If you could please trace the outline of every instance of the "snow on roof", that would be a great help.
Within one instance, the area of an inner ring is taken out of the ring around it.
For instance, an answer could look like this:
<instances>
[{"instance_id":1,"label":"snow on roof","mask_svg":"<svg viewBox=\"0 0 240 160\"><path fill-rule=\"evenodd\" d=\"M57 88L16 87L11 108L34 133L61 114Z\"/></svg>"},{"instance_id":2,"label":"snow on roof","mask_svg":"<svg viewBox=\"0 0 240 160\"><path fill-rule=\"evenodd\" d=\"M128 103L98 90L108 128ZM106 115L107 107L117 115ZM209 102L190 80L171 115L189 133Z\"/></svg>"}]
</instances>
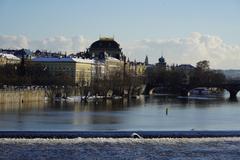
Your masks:
<instances>
[{"instance_id":1,"label":"snow on roof","mask_svg":"<svg viewBox=\"0 0 240 160\"><path fill-rule=\"evenodd\" d=\"M21 59L12 54L2 53L0 53L0 57L4 57L8 59L16 60L20 60Z\"/></svg>"},{"instance_id":2,"label":"snow on roof","mask_svg":"<svg viewBox=\"0 0 240 160\"><path fill-rule=\"evenodd\" d=\"M72 58L75 62L86 63L94 63L94 60L90 59L76 58Z\"/></svg>"},{"instance_id":3,"label":"snow on roof","mask_svg":"<svg viewBox=\"0 0 240 160\"><path fill-rule=\"evenodd\" d=\"M94 63L94 60L89 59L75 58L68 57L64 58L60 58L50 57L52 58L44 57L40 57L36 58L33 58L32 61L37 62L72 62L87 63Z\"/></svg>"},{"instance_id":4,"label":"snow on roof","mask_svg":"<svg viewBox=\"0 0 240 160\"><path fill-rule=\"evenodd\" d=\"M180 64L182 65L178 65L177 68L185 68L194 69L195 67L190 64Z\"/></svg>"},{"instance_id":5,"label":"snow on roof","mask_svg":"<svg viewBox=\"0 0 240 160\"><path fill-rule=\"evenodd\" d=\"M112 57L107 57L108 60L119 61L121 61L119 59Z\"/></svg>"}]
</instances>

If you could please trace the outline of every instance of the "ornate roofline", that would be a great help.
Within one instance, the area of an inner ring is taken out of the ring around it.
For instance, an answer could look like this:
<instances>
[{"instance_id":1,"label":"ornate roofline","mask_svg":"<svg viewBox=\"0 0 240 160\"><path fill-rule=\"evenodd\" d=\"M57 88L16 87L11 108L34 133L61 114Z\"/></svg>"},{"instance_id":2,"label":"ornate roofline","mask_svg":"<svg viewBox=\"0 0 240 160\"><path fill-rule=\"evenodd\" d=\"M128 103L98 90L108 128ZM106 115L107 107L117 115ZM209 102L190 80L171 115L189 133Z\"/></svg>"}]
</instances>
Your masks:
<instances>
[{"instance_id":1,"label":"ornate roofline","mask_svg":"<svg viewBox=\"0 0 240 160\"><path fill-rule=\"evenodd\" d=\"M114 37L99 37L99 40L110 41L114 41Z\"/></svg>"}]
</instances>

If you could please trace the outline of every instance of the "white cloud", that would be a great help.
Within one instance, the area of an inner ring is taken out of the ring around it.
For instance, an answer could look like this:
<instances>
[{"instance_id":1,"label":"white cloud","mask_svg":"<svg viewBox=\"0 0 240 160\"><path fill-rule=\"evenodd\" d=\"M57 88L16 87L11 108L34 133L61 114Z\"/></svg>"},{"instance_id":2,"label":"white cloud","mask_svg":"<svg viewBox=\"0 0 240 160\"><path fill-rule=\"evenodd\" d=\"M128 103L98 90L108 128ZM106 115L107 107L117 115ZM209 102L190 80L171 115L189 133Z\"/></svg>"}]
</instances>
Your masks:
<instances>
[{"instance_id":1,"label":"white cloud","mask_svg":"<svg viewBox=\"0 0 240 160\"><path fill-rule=\"evenodd\" d=\"M42 39L44 40L32 40L24 36L0 35L0 48L7 48L16 49L27 48L32 50L36 50L38 49L43 50L68 52L69 53L81 51L84 51L89 45L90 43L91 42L82 36L77 36L69 38L68 37L60 36L53 37Z\"/></svg>"},{"instance_id":2,"label":"white cloud","mask_svg":"<svg viewBox=\"0 0 240 160\"><path fill-rule=\"evenodd\" d=\"M163 54L168 64L191 64L195 65L197 61L204 60L209 60L212 68L231 68L240 69L240 45L231 45L224 42L220 37L211 35L205 35L197 32L193 32L188 37L169 39L149 39L139 40L132 43L125 44L124 42L120 42L120 44L123 49L124 54L130 57L131 60L144 61L145 56L148 55L150 63L157 63L159 57ZM39 49L44 50L59 51L71 53L72 52L84 51L94 41L86 38L82 36L68 37L60 36L52 37L41 40L32 40L22 35L18 36L0 35L0 48L28 48L34 50Z\"/></svg>"},{"instance_id":3,"label":"white cloud","mask_svg":"<svg viewBox=\"0 0 240 160\"><path fill-rule=\"evenodd\" d=\"M80 51L84 51L87 46L88 48L88 46L90 42L82 36L77 36L69 38L62 36L58 36L54 37L48 38L41 40L35 41L31 41L30 46L31 49L41 49L55 51L60 51L65 52L72 53Z\"/></svg>"},{"instance_id":4,"label":"white cloud","mask_svg":"<svg viewBox=\"0 0 240 160\"><path fill-rule=\"evenodd\" d=\"M125 45L125 52L129 54L130 59L135 58L139 61L143 61L147 54L151 63L156 63L159 57L161 57L162 53L166 60L168 64L191 64L195 65L197 61L204 60L209 60L212 68L235 68L240 69L240 45L232 45L226 44L219 36L205 35L197 32L193 32L188 37L180 38L168 39L148 40L150 39L138 41L132 44Z\"/></svg>"},{"instance_id":5,"label":"white cloud","mask_svg":"<svg viewBox=\"0 0 240 160\"><path fill-rule=\"evenodd\" d=\"M26 48L30 47L28 45L28 41L27 37L21 35L19 36L4 35L0 35L0 47L3 48L8 48L17 49L22 48Z\"/></svg>"}]
</instances>

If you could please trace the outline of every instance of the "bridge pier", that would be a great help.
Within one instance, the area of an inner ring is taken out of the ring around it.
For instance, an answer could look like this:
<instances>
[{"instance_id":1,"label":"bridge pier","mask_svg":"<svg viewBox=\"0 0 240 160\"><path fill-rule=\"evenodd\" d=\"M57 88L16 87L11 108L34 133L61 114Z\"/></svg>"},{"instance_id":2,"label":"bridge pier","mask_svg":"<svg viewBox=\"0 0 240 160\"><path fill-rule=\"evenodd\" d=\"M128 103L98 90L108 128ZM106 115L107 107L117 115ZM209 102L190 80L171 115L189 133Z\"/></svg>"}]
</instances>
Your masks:
<instances>
[{"instance_id":1,"label":"bridge pier","mask_svg":"<svg viewBox=\"0 0 240 160\"><path fill-rule=\"evenodd\" d=\"M182 97L188 97L188 92L184 91L182 91L181 94Z\"/></svg>"},{"instance_id":2,"label":"bridge pier","mask_svg":"<svg viewBox=\"0 0 240 160\"><path fill-rule=\"evenodd\" d=\"M232 90L233 91L228 91L230 92L230 96L229 99L232 100L236 100L237 99L237 95L238 91Z\"/></svg>"},{"instance_id":3,"label":"bridge pier","mask_svg":"<svg viewBox=\"0 0 240 160\"><path fill-rule=\"evenodd\" d=\"M237 94L240 89L239 87L230 86L226 88L225 88L230 94L229 100L235 100L233 101L237 100Z\"/></svg>"},{"instance_id":4,"label":"bridge pier","mask_svg":"<svg viewBox=\"0 0 240 160\"><path fill-rule=\"evenodd\" d=\"M185 88L183 88L180 93L180 95L184 97L188 97L188 94L189 90Z\"/></svg>"}]
</instances>

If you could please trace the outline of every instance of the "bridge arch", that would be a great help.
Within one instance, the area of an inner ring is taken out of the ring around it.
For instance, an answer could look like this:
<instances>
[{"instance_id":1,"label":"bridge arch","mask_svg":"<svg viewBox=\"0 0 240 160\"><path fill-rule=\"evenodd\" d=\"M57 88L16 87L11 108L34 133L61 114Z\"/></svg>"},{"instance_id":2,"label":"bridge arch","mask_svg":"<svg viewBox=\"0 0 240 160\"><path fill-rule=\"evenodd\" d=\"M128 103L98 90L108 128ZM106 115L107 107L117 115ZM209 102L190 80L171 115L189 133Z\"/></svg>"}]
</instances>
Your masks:
<instances>
[{"instance_id":1,"label":"bridge arch","mask_svg":"<svg viewBox=\"0 0 240 160\"><path fill-rule=\"evenodd\" d=\"M201 87L212 88L219 88L224 89L229 92L230 96L229 97L230 99L235 100L237 99L237 95L240 90L240 83L234 83L228 82L230 83L214 84L205 84L195 85L193 86L189 84L184 84L179 86L179 90L178 91L181 96L188 96L189 91L195 88ZM145 88L144 94L149 95L155 88L160 87L162 86L160 85L155 85L147 84Z\"/></svg>"},{"instance_id":2,"label":"bridge arch","mask_svg":"<svg viewBox=\"0 0 240 160\"><path fill-rule=\"evenodd\" d=\"M149 90L148 93L150 95L152 95L154 92L155 88L153 88Z\"/></svg>"},{"instance_id":3,"label":"bridge arch","mask_svg":"<svg viewBox=\"0 0 240 160\"><path fill-rule=\"evenodd\" d=\"M149 88L146 94L151 95L155 94L153 93L159 93L157 92L162 93L160 92L164 93L167 93L168 92L167 87L160 86L156 86L156 87Z\"/></svg>"},{"instance_id":4,"label":"bridge arch","mask_svg":"<svg viewBox=\"0 0 240 160\"><path fill-rule=\"evenodd\" d=\"M190 91L195 89L198 88L216 88L226 90L229 94L229 96L230 94L229 99L233 99L233 100L237 99L237 95L240 90L240 87L224 86L206 86L202 85L204 86L198 86L186 88L182 89L181 94L181 96L188 96Z\"/></svg>"},{"instance_id":5,"label":"bridge arch","mask_svg":"<svg viewBox=\"0 0 240 160\"><path fill-rule=\"evenodd\" d=\"M154 90L155 91L159 88L157 87L153 87L155 88L151 88L148 93L150 95L154 94Z\"/></svg>"}]
</instances>

